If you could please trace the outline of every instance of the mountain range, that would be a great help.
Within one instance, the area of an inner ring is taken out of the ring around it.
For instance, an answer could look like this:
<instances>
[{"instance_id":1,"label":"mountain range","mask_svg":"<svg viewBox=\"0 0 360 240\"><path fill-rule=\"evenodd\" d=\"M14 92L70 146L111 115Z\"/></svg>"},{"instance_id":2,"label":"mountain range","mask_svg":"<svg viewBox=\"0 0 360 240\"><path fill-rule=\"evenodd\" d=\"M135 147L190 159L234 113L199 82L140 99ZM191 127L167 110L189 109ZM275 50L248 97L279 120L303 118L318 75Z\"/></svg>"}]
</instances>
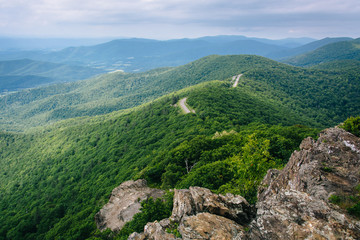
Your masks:
<instances>
[{"instance_id":1,"label":"mountain range","mask_svg":"<svg viewBox=\"0 0 360 240\"><path fill-rule=\"evenodd\" d=\"M179 66L212 54L228 55L237 54L254 54L297 65L296 61L288 58L307 53L331 43L348 41L352 38L327 38L317 41L307 38L273 40L257 38L249 38L242 36L215 36L192 39L182 39L162 41L147 39L120 39L96 45L77 47L69 47L62 50L54 50L50 49L34 50L30 49L26 51L19 49L0 51L0 65L4 71L0 74L1 83L0 93L11 92L26 88L31 88L52 83L74 81L89 78L100 73L117 71L134 72L141 72L160 67ZM69 44L74 42L69 40L64 42ZM60 42L56 38L53 42ZM29 41L29 48L31 43L35 41ZM16 69L15 73L10 71Z\"/></svg>"},{"instance_id":2,"label":"mountain range","mask_svg":"<svg viewBox=\"0 0 360 240\"><path fill-rule=\"evenodd\" d=\"M254 54L275 59L281 59L300 54L313 50L330 42L350 40L346 38L329 38L315 42L308 38L293 39L273 40L254 38L248 38L241 36L216 36L214 37L206 37L194 39L179 39L162 41L147 39L120 39L92 46L74 47L70 47L57 51L6 51L0 52L0 59L6 60L27 58L35 60L100 68L107 71L123 70L127 72L133 72L144 71L160 67L179 66L206 56L216 54L222 55L233 54Z\"/></svg>"},{"instance_id":3,"label":"mountain range","mask_svg":"<svg viewBox=\"0 0 360 240\"><path fill-rule=\"evenodd\" d=\"M195 186L205 187L219 194L240 194L252 204L256 203L259 184L270 168L282 169L304 138L311 137L316 139L320 129L338 125L349 117L360 115L360 73L357 44L359 39L325 39L319 42L308 43L306 39L275 42L231 36L219 36L218 38L206 37L201 39L164 41L137 39L118 40L90 47L70 48L54 52L16 52L18 58L22 54L33 57L26 60L5 59L0 68L2 76L24 77L30 75L44 78L44 82L51 77L59 81L67 76L75 80L81 76L81 72L92 75L91 69L98 65L98 71L111 71L84 80L46 85L7 94L0 97L0 217L0 240L55 239L126 239L134 231L140 231L149 220L144 215L162 216L164 205L170 201L155 200L141 203L143 212L123 229L116 232L110 230L100 231L95 224L95 214L107 203L113 189L125 181L132 179L145 179L149 186L165 190ZM289 49L289 44L301 54L283 63L261 56L247 54L231 55L229 50L268 53ZM200 57L211 49L217 49L230 55L212 55ZM128 70L113 68L114 63L119 64L125 58ZM181 108L183 103L195 111L186 114ZM350 118L346 123L356 129L356 118ZM72 67L74 63L84 67L79 73ZM325 174L332 170L325 166L319 166ZM174 65L164 65L165 59L172 59ZM11 56L4 52L0 54L4 58ZM142 71L130 72L140 67ZM162 67L147 70L158 65ZM171 190L167 196L171 199Z\"/></svg>"},{"instance_id":4,"label":"mountain range","mask_svg":"<svg viewBox=\"0 0 360 240\"><path fill-rule=\"evenodd\" d=\"M17 91L26 88L31 88L42 85L46 85L63 82L70 82L89 78L93 76L105 72L98 69L88 67L76 66L48 62L44 62L27 59L23 59L21 60L0 61L0 93Z\"/></svg>"},{"instance_id":5,"label":"mountain range","mask_svg":"<svg viewBox=\"0 0 360 240\"><path fill-rule=\"evenodd\" d=\"M87 80L70 83L58 84L19 92L0 98L1 125L3 129L14 130L27 128L51 123L64 119L85 116L91 116L108 113L118 110L131 108L153 100L161 96L204 82L221 79L229 79L233 76L243 74L240 83L243 89L247 89L259 98L266 99L286 108L288 112L298 112L304 119L298 122L309 124L315 116L319 124L335 124L347 116L357 112L358 86L357 80L358 74L357 68L345 73L341 71L320 71L313 69L300 69L283 64L261 57L246 55L221 56L213 55L182 66L171 68L161 68L142 73L129 73L117 72L106 74ZM331 101L332 109L327 108ZM335 88L342 85L341 89ZM339 80L339 76L345 77Z\"/></svg>"},{"instance_id":6,"label":"mountain range","mask_svg":"<svg viewBox=\"0 0 360 240\"><path fill-rule=\"evenodd\" d=\"M360 38L357 39L337 42L325 45L314 50L314 51L296 56L287 60L285 62L293 65L306 67L311 66L322 63L330 62L336 60L355 60L360 61Z\"/></svg>"}]
</instances>

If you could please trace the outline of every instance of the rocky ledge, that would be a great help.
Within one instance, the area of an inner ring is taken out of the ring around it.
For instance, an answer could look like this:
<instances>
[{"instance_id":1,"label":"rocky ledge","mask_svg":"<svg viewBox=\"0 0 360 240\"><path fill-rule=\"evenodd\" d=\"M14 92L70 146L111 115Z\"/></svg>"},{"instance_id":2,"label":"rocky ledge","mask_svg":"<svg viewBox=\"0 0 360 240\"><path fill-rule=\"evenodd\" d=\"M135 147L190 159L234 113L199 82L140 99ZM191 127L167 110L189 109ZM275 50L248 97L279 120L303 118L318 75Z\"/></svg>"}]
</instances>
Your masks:
<instances>
[{"instance_id":1,"label":"rocky ledge","mask_svg":"<svg viewBox=\"0 0 360 240\"><path fill-rule=\"evenodd\" d=\"M360 221L348 214L345 208L341 208L330 201L332 196L337 196L345 200L358 195L358 189L360 177L360 139L340 128L331 128L323 131L316 142L311 138L304 139L300 146L300 150L293 153L288 163L283 170L269 170L263 181L258 194L257 215L250 227L250 239L360 239Z\"/></svg>"},{"instance_id":2,"label":"rocky ledge","mask_svg":"<svg viewBox=\"0 0 360 240\"><path fill-rule=\"evenodd\" d=\"M125 224L125 223L130 221L136 213L140 212L141 205L141 201L145 200L151 197L155 199L163 196L165 192L161 190L149 188L147 185L146 180L140 179L136 181L131 180L123 183L119 186L113 190L109 202L95 215L95 219L98 229L103 230L108 228L115 232L119 231Z\"/></svg>"},{"instance_id":3,"label":"rocky ledge","mask_svg":"<svg viewBox=\"0 0 360 240\"><path fill-rule=\"evenodd\" d=\"M212 193L209 189L198 187L191 187L188 189L174 190L174 205L171 217L158 222L148 223L144 228L144 233L133 233L128 239L137 240L151 239L158 240L163 240L178 239L172 234L165 231L171 228L172 223L176 223L179 225L178 230L183 239L239 239L246 234L244 226L249 224L254 215L255 211L243 197L231 194L219 195Z\"/></svg>"},{"instance_id":4,"label":"rocky ledge","mask_svg":"<svg viewBox=\"0 0 360 240\"><path fill-rule=\"evenodd\" d=\"M243 197L230 194L225 196L215 194L206 188L192 187L188 189L174 190L174 206L171 218L147 224L144 228L144 232L131 234L129 239L136 240L152 239L157 240L179 239L167 230L176 226L183 239L360 239L360 223L359 219L349 214L346 207L350 204L346 199L352 199L359 196L360 164L360 139L349 133L339 128L331 128L323 131L317 141L310 138L304 139L300 146L300 150L293 153L288 163L283 170L269 170L260 187L256 209L252 208ZM126 219L131 219L130 214L125 214L128 218L122 217L124 212L129 212L125 206L119 207L115 205L125 201L126 195L131 194L133 190L125 187L135 183L131 181L122 184L119 188L124 191L121 196L116 196L116 191L107 205L97 215L97 223L100 230L111 226L115 229L120 229ZM116 216L125 220L117 226L99 220L105 219L104 212L111 216ZM347 203L344 204L334 204L335 197ZM142 186L146 184L141 180Z\"/></svg>"}]
</instances>

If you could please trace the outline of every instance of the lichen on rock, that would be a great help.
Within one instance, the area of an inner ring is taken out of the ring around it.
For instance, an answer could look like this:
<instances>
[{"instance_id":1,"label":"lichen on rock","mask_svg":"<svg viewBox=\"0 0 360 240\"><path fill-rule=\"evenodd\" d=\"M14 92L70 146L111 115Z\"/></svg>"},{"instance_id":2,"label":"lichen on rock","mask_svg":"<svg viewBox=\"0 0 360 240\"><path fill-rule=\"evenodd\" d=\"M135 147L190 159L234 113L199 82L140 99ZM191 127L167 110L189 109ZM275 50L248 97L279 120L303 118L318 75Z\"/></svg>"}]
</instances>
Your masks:
<instances>
[{"instance_id":1,"label":"lichen on rock","mask_svg":"<svg viewBox=\"0 0 360 240\"><path fill-rule=\"evenodd\" d=\"M222 195L212 193L209 189L198 187L191 187L187 189L174 190L174 204L172 214L170 218L146 224L142 233L134 233L130 235L129 240L200 239L231 239L235 240L248 239L360 239L360 221L358 217L350 214L348 210L339 204L334 204L334 196L342 196L338 199L356 199L360 202L360 139L340 128L331 128L323 131L317 140L310 138L304 139L300 146L300 150L293 153L287 165L281 170L270 169L258 189L258 201L256 205L256 211L243 197L231 194ZM134 186L138 186L136 192L147 189L145 180L138 180L139 182L128 182L121 185L114 191L110 203L97 214L98 227L111 226L107 221L99 221L113 214L111 208L117 209L116 213L128 211L126 206L114 207L122 199L131 198L133 203L129 207L139 202L130 197L134 195ZM155 194L162 194L160 190L156 190ZM141 205L132 208L138 210ZM152 195L147 192L146 197ZM122 214L123 218L129 214ZM176 230L172 229L176 225Z\"/></svg>"},{"instance_id":2,"label":"lichen on rock","mask_svg":"<svg viewBox=\"0 0 360 240\"><path fill-rule=\"evenodd\" d=\"M317 141L310 138L304 139L300 147L300 151L295 151L284 169L280 171L269 170L263 181L258 193L257 216L250 226L250 239L360 239L360 221L347 213L345 209L331 203L329 199L332 195L341 196L353 196L358 194L355 189L360 181L360 155L354 149L360 149L360 139L340 128L331 128L323 131Z\"/></svg>"}]
</instances>

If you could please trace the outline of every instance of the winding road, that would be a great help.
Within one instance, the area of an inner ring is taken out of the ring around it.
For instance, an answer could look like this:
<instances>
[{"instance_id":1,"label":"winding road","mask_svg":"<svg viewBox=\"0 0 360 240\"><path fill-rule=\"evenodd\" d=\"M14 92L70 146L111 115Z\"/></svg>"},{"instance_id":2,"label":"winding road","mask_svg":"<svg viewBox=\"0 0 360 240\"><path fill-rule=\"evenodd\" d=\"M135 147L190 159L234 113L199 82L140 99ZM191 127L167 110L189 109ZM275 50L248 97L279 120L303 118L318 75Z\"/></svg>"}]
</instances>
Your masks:
<instances>
[{"instance_id":1,"label":"winding road","mask_svg":"<svg viewBox=\"0 0 360 240\"><path fill-rule=\"evenodd\" d=\"M233 85L234 88L237 87L237 86L239 82L240 77L244 74L240 74L236 76L232 76L234 77L231 79L235 80L234 84ZM236 81L235 79L236 77Z\"/></svg>"},{"instance_id":2,"label":"winding road","mask_svg":"<svg viewBox=\"0 0 360 240\"><path fill-rule=\"evenodd\" d=\"M190 110L186 104L187 97L186 99L186 97L181 99L180 99L178 103L180 107L183 111L186 114L191 113L195 113L195 110L191 109ZM244 74L238 74L240 75L236 75L232 77L232 80L235 81L232 86L233 88L237 87L240 77Z\"/></svg>"},{"instance_id":3,"label":"winding road","mask_svg":"<svg viewBox=\"0 0 360 240\"><path fill-rule=\"evenodd\" d=\"M182 98L184 99L179 100L179 104L180 108L184 111L185 114L190 113L195 113L195 110L191 109L191 110L186 106L186 102L187 98Z\"/></svg>"}]
</instances>

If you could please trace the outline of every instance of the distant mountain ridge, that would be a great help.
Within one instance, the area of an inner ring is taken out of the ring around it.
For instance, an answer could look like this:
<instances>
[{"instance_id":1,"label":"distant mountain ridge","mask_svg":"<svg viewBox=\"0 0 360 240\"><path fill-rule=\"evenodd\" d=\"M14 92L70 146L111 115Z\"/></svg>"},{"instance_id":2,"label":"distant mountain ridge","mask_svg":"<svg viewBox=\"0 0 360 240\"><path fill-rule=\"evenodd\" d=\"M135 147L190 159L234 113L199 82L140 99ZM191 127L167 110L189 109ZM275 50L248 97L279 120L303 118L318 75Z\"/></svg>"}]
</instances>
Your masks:
<instances>
[{"instance_id":1,"label":"distant mountain ridge","mask_svg":"<svg viewBox=\"0 0 360 240\"><path fill-rule=\"evenodd\" d=\"M70 82L89 78L93 76L104 72L103 70L81 66L72 66L64 64L46 62L27 59L0 61L0 93L10 91L16 91L23 88L31 88L46 84L52 84L62 82Z\"/></svg>"},{"instance_id":2,"label":"distant mountain ridge","mask_svg":"<svg viewBox=\"0 0 360 240\"><path fill-rule=\"evenodd\" d=\"M0 36L0 51L6 51L11 50L13 51L18 50L22 50L26 51L31 50L59 50L71 46L80 46L93 45L98 44L105 41L109 41L109 38L83 38L79 39L63 38L24 38L8 37L4 37Z\"/></svg>"},{"instance_id":3,"label":"distant mountain ridge","mask_svg":"<svg viewBox=\"0 0 360 240\"><path fill-rule=\"evenodd\" d=\"M35 60L94 67L102 69L106 71L123 70L127 72L133 72L144 71L160 67L179 66L212 54L226 55L241 54L254 54L262 56L269 56L274 52L281 52L314 41L314 39L306 38L300 38L273 40L261 38L251 38L243 36L211 36L192 39L177 39L161 41L159 40L135 38L125 39L119 39L91 46L73 47L69 47L59 51L27 51L23 52L15 51L7 51L0 52L0 59L5 60L27 58Z\"/></svg>"},{"instance_id":4,"label":"distant mountain ridge","mask_svg":"<svg viewBox=\"0 0 360 240\"><path fill-rule=\"evenodd\" d=\"M286 63L291 64L297 66L307 67L338 60L360 60L360 38L356 38L358 39L341 41L325 45L315 50L305 54L296 56L285 61Z\"/></svg>"},{"instance_id":5,"label":"distant mountain ridge","mask_svg":"<svg viewBox=\"0 0 360 240\"><path fill-rule=\"evenodd\" d=\"M290 57L296 56L297 55L306 53L317 49L328 44L344 41L348 41L353 39L352 38L348 38L342 37L344 38L326 38L308 43L304 45L294 48L284 50L276 52L274 52L266 56L268 57L275 60L284 60Z\"/></svg>"}]
</instances>

